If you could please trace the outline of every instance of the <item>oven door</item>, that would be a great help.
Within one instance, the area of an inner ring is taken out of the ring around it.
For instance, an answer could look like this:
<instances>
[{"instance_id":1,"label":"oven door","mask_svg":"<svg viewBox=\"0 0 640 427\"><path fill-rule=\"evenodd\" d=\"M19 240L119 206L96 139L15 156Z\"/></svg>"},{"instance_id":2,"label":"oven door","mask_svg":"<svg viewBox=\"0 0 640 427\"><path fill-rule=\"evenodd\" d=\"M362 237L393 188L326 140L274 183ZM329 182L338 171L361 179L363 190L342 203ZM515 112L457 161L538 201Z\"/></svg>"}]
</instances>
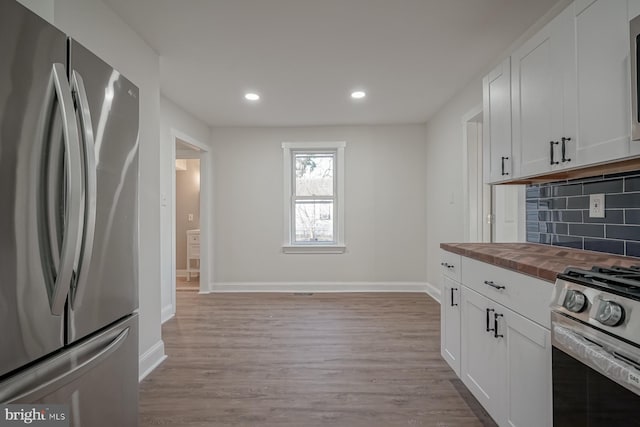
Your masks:
<instances>
[{"instance_id":1,"label":"oven door","mask_svg":"<svg viewBox=\"0 0 640 427\"><path fill-rule=\"evenodd\" d=\"M590 326L578 322L558 313L552 312L552 353L553 391L553 414L555 427L596 426L610 427L617 426L640 426L640 348L619 340L612 336Z\"/></svg>"}]
</instances>

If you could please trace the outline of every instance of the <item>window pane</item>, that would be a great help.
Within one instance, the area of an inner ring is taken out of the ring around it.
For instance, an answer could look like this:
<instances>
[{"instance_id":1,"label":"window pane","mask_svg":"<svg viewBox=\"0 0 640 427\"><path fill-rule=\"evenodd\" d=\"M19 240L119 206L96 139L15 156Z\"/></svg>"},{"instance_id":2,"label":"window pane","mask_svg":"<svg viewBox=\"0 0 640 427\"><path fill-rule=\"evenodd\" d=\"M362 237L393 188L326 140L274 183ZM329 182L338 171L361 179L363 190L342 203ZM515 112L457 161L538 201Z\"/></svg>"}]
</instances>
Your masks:
<instances>
[{"instance_id":1,"label":"window pane","mask_svg":"<svg viewBox=\"0 0 640 427\"><path fill-rule=\"evenodd\" d=\"M333 229L333 207L334 203L331 201L295 201L295 242L334 242Z\"/></svg>"},{"instance_id":2,"label":"window pane","mask_svg":"<svg viewBox=\"0 0 640 427\"><path fill-rule=\"evenodd\" d=\"M330 154L296 153L295 158L296 177L295 182L295 195L300 196L332 196L334 185L333 180L334 172L334 155Z\"/></svg>"}]
</instances>

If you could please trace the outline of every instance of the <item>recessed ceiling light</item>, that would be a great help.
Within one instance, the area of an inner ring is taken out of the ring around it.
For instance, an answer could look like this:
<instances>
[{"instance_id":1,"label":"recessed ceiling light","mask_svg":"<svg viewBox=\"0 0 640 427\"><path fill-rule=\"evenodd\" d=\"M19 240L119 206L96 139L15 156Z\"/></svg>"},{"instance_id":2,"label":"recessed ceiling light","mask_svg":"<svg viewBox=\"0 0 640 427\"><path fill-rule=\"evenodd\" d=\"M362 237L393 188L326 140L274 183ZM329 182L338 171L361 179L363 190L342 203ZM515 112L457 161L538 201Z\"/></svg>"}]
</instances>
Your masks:
<instances>
[{"instance_id":1,"label":"recessed ceiling light","mask_svg":"<svg viewBox=\"0 0 640 427\"><path fill-rule=\"evenodd\" d=\"M363 91L355 91L351 93L351 97L354 99L361 99L365 97L366 95L367 94Z\"/></svg>"},{"instance_id":2,"label":"recessed ceiling light","mask_svg":"<svg viewBox=\"0 0 640 427\"><path fill-rule=\"evenodd\" d=\"M251 101L256 101L260 99L260 97L258 94L254 93L246 93L244 97L248 100Z\"/></svg>"}]
</instances>

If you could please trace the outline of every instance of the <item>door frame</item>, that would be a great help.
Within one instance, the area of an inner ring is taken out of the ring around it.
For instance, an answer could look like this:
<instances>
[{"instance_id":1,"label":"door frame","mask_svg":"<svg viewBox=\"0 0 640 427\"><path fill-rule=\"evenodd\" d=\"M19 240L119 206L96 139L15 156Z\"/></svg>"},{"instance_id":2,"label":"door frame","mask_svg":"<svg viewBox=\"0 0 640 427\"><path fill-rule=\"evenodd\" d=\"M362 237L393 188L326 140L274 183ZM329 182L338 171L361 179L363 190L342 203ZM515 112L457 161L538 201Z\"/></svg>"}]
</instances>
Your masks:
<instances>
[{"instance_id":1,"label":"door frame","mask_svg":"<svg viewBox=\"0 0 640 427\"><path fill-rule=\"evenodd\" d=\"M175 161L178 155L182 158L200 159L200 289L199 293L210 293L210 280L213 276L212 265L210 261L212 251L210 250L213 239L212 202L212 163L208 145L174 128L171 128L171 152L172 166L171 203L170 219L171 223L171 294L173 315L176 311L176 178ZM188 156L177 152L176 147L177 139L193 148L193 154Z\"/></svg>"},{"instance_id":2,"label":"door frame","mask_svg":"<svg viewBox=\"0 0 640 427\"><path fill-rule=\"evenodd\" d=\"M468 141L468 127L469 123L478 123L477 117L483 113L483 104L478 104L463 115L461 119L462 133L462 168L464 216L464 241L471 241L470 230L471 226L470 221L469 214L471 207L469 204L469 171L468 152L469 148ZM484 229L485 225L485 209L480 205L476 207L478 221L477 225L479 229ZM488 230L482 231L482 239L486 242L491 241L492 230L491 232L492 225ZM481 182L484 182L483 171L479 169L478 178ZM483 185L483 193L477 196L484 199L484 184ZM482 150L482 141L479 148ZM478 155L482 158L482 152ZM491 208L489 205L489 210L491 213Z\"/></svg>"}]
</instances>

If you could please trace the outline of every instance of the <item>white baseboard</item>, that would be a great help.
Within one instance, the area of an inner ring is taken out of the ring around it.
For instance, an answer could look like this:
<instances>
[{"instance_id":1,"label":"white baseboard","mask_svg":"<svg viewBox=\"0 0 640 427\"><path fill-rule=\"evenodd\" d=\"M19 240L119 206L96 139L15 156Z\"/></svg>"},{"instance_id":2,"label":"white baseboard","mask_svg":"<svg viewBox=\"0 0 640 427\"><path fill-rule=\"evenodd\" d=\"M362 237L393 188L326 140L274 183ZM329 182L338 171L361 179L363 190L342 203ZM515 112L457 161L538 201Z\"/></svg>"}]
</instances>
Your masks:
<instances>
[{"instance_id":1,"label":"white baseboard","mask_svg":"<svg viewBox=\"0 0 640 427\"><path fill-rule=\"evenodd\" d=\"M197 293L202 294L209 294L215 291L210 290L215 285L211 284L209 290L202 290L202 289ZM230 292L232 291L228 291L226 292ZM219 292L221 292L220 290Z\"/></svg>"},{"instance_id":2,"label":"white baseboard","mask_svg":"<svg viewBox=\"0 0 640 427\"><path fill-rule=\"evenodd\" d=\"M164 323L169 320L175 315L175 311L172 304L169 304L162 308L161 315L161 323Z\"/></svg>"},{"instance_id":3,"label":"white baseboard","mask_svg":"<svg viewBox=\"0 0 640 427\"><path fill-rule=\"evenodd\" d=\"M441 290L439 286L435 286L430 283L426 282L426 293L439 303L440 303L441 299Z\"/></svg>"},{"instance_id":4,"label":"white baseboard","mask_svg":"<svg viewBox=\"0 0 640 427\"><path fill-rule=\"evenodd\" d=\"M219 282L210 284L211 292L217 293L234 292L267 292L274 293L279 292L283 293L304 292L322 293L325 292L412 292L429 293L429 284L425 282ZM210 293L201 291L200 293Z\"/></svg>"},{"instance_id":5,"label":"white baseboard","mask_svg":"<svg viewBox=\"0 0 640 427\"><path fill-rule=\"evenodd\" d=\"M139 383L157 367L167 358L164 351L164 342L160 340L139 357Z\"/></svg>"}]
</instances>

